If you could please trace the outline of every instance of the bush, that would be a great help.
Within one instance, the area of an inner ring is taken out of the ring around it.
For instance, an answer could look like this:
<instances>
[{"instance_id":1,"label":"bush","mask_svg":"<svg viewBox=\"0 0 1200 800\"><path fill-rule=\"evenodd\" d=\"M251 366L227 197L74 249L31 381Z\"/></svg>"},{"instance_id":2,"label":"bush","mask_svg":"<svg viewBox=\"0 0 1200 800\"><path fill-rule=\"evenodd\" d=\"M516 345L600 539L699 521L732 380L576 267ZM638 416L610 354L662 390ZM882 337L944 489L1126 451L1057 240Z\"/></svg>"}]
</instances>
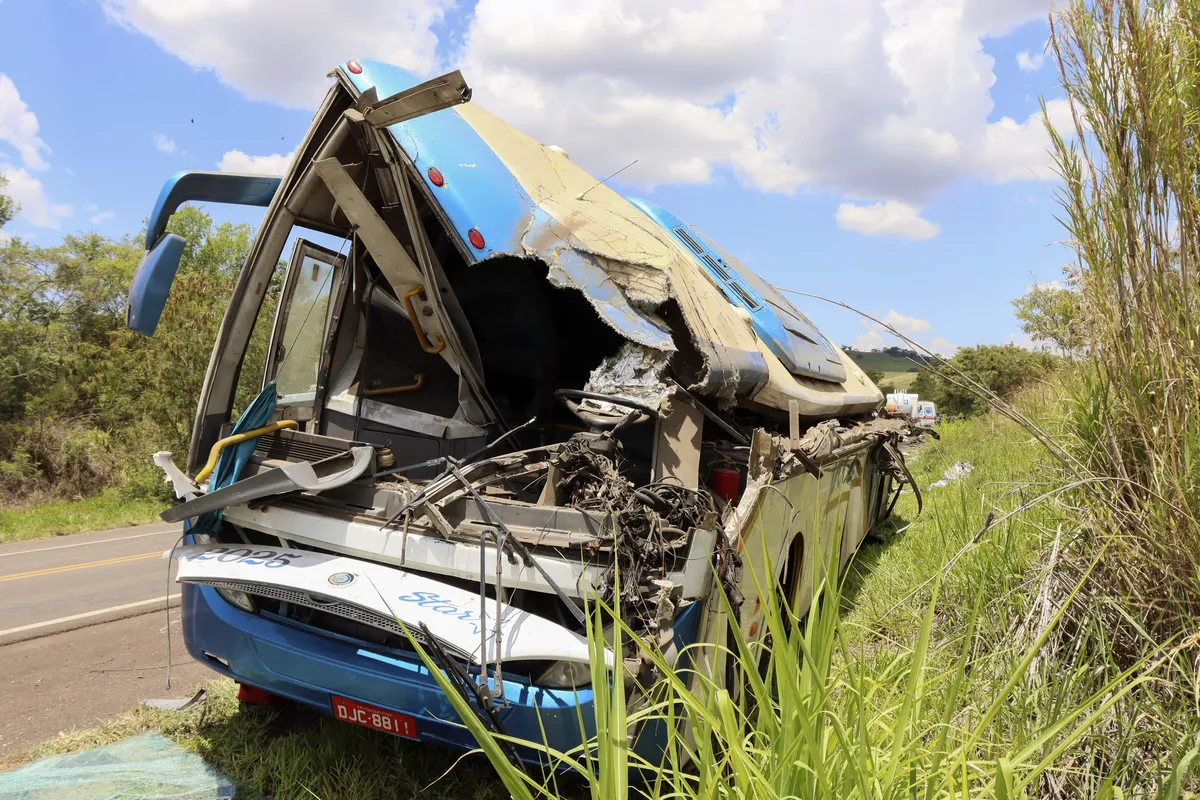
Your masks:
<instances>
[{"instance_id":1,"label":"bush","mask_svg":"<svg viewBox=\"0 0 1200 800\"><path fill-rule=\"evenodd\" d=\"M0 489L4 489L8 494L19 494L41 480L43 474L35 462L32 455L26 450L18 448L12 451L8 460L0 461Z\"/></svg>"},{"instance_id":2,"label":"bush","mask_svg":"<svg viewBox=\"0 0 1200 800\"><path fill-rule=\"evenodd\" d=\"M912 385L910 391L936 403L940 413L956 416L971 416L983 413L989 408L987 402L962 379L963 374L1003 399L1010 399L1020 390L1035 381L1043 379L1053 372L1062 361L1049 353L1034 352L1014 346L981 345L962 349L942 369L922 371Z\"/></svg>"},{"instance_id":3,"label":"bush","mask_svg":"<svg viewBox=\"0 0 1200 800\"><path fill-rule=\"evenodd\" d=\"M91 494L112 488L134 496L162 497L161 474L151 465L150 454L159 449L186 452L198 395L225 306L252 239L249 225L218 224L197 208L185 208L173 215L169 228L189 241L156 336L146 339L125 329L126 292L142 252L141 236L113 240L94 234L67 236L57 248L37 248L15 238L0 245L0 485L12 496L48 493L70 496ZM265 352L265 331L257 331L245 369L261 373Z\"/></svg>"}]
</instances>

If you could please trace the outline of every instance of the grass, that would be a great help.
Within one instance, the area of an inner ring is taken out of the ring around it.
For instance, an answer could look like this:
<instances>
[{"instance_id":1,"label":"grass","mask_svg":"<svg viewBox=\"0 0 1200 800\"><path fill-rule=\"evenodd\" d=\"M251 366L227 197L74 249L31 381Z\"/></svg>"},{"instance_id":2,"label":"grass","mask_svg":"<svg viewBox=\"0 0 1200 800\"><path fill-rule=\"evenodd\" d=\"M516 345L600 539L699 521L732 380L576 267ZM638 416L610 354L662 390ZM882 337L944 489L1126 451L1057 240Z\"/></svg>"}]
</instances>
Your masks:
<instances>
[{"instance_id":1,"label":"grass","mask_svg":"<svg viewBox=\"0 0 1200 800\"><path fill-rule=\"evenodd\" d=\"M891 530L903 529L901 533L863 546L849 569L844 590L846 624L858 637L901 636L919 620L931 598L930 577L944 573L943 600L954 606L969 607L981 588L992 598L1005 598L1005 618L1027 610L1020 603L1028 594L1016 590L1033 577L1047 544L1065 517L1061 506L1054 501L1037 503L1017 512L1018 507L1057 485L1044 449L1014 422L996 414L939 424L940 440L928 440L909 460L909 468L923 495L924 512L918 516L916 498L907 488L896 508ZM1052 402L1059 389L1045 384L1024 395L1023 404L1045 419L1054 413ZM956 462L969 462L974 468L967 476L944 487L930 488ZM960 558L949 568L946 562L970 544ZM991 527L983 530L989 514L994 515Z\"/></svg>"},{"instance_id":2,"label":"grass","mask_svg":"<svg viewBox=\"0 0 1200 800\"><path fill-rule=\"evenodd\" d=\"M83 499L41 501L19 506L0 506L0 543L25 540L154 522L158 521L158 514L169 505L157 499L124 497L116 492L106 492L96 496Z\"/></svg>"},{"instance_id":3,"label":"grass","mask_svg":"<svg viewBox=\"0 0 1200 800\"><path fill-rule=\"evenodd\" d=\"M1195 0L1072 0L1055 16L1052 44L1075 123L1070 130L1052 131L1055 164L1062 178L1058 194L1069 239L1077 258L1067 274L1078 291L1090 353L1070 417L1072 450L1079 474L1104 477L1108 483L1085 498L1097 519L1123 535L1117 538L1096 537L1111 553L1096 593L1121 592L1126 609L1158 633L1193 632L1200 609L1200 469L1200 287L1196 272L1200 257L1200 206L1196 202L1196 181L1200 166L1197 112L1200 108L1200 3Z\"/></svg>"},{"instance_id":4,"label":"grass","mask_svg":"<svg viewBox=\"0 0 1200 800\"><path fill-rule=\"evenodd\" d=\"M919 375L919 371L905 371L901 372L884 372L883 377L880 382L881 385L890 385L901 391L908 391Z\"/></svg>"},{"instance_id":5,"label":"grass","mask_svg":"<svg viewBox=\"0 0 1200 800\"><path fill-rule=\"evenodd\" d=\"M884 372L906 372L910 370L917 370L921 367L906 357L883 352L878 352L847 350L846 354L852 358L858 366L864 370L874 370Z\"/></svg>"}]
</instances>

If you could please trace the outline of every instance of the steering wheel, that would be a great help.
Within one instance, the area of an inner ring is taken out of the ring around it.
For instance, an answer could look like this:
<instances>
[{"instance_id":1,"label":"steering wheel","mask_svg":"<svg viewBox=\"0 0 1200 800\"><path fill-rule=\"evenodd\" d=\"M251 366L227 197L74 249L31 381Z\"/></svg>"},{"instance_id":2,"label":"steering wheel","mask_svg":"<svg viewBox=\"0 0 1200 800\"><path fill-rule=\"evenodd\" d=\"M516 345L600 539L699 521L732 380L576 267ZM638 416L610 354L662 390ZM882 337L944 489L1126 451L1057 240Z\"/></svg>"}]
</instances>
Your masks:
<instances>
[{"instance_id":1,"label":"steering wheel","mask_svg":"<svg viewBox=\"0 0 1200 800\"><path fill-rule=\"evenodd\" d=\"M634 400L616 395L611 395L571 389L559 389L554 392L555 398L563 402L572 413L595 430L607 430L617 427L629 417L628 413L597 408L585 409L582 401L591 400L616 406L640 413L637 417L631 420L626 424L639 424L658 417L658 413L646 405Z\"/></svg>"}]
</instances>

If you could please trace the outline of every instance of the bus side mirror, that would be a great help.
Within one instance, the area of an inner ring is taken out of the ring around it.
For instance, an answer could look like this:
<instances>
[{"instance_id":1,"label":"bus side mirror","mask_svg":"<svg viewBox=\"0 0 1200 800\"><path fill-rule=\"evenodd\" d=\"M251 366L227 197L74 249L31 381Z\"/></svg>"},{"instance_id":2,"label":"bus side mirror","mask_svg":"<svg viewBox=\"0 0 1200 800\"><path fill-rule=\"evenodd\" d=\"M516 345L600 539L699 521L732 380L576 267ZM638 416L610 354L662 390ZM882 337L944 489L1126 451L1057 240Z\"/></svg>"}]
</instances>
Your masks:
<instances>
[{"instance_id":1,"label":"bus side mirror","mask_svg":"<svg viewBox=\"0 0 1200 800\"><path fill-rule=\"evenodd\" d=\"M153 336L161 316L186 244L183 238L174 234L165 234L143 257L137 269L130 288L127 316L127 328L147 336Z\"/></svg>"}]
</instances>

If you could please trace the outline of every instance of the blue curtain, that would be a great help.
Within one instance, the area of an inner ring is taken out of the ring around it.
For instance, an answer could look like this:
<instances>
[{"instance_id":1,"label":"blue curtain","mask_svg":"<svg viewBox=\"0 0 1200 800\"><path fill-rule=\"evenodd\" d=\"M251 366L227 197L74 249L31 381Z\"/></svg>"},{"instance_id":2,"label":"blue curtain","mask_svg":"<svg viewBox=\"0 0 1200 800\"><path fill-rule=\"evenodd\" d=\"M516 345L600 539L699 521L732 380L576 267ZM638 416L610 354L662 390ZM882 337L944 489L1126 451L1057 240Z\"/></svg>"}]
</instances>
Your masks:
<instances>
[{"instance_id":1,"label":"blue curtain","mask_svg":"<svg viewBox=\"0 0 1200 800\"><path fill-rule=\"evenodd\" d=\"M256 447L257 440L253 439L234 446L226 447L221 453L209 482L208 492L228 486L236 482ZM275 381L271 381L251 403L234 425L231 436L267 425L276 408L277 397ZM217 534L223 517L223 508L203 514L191 529L191 533Z\"/></svg>"}]
</instances>

